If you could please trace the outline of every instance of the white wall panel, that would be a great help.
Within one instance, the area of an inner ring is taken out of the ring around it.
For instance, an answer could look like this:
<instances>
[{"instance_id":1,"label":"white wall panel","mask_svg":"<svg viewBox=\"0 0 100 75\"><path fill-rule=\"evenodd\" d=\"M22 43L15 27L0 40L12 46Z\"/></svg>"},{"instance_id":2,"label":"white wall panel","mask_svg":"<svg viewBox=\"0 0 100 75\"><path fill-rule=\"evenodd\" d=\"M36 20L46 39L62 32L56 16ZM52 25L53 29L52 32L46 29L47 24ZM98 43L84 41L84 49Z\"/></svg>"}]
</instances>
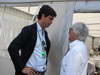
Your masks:
<instances>
[{"instance_id":1,"label":"white wall panel","mask_svg":"<svg viewBox=\"0 0 100 75\"><path fill-rule=\"evenodd\" d=\"M67 47L68 39L67 41L68 37L68 29L70 24L71 26L72 20L73 8L74 2L67 2L69 3L65 2L62 2L58 3L52 3L51 6L56 10L57 14L57 16L54 21L52 25L48 28L48 32L50 37L51 42L51 46L49 58L48 70L46 74L47 75L59 75L60 65L62 56L63 56L66 48L67 51Z\"/></svg>"}]
</instances>

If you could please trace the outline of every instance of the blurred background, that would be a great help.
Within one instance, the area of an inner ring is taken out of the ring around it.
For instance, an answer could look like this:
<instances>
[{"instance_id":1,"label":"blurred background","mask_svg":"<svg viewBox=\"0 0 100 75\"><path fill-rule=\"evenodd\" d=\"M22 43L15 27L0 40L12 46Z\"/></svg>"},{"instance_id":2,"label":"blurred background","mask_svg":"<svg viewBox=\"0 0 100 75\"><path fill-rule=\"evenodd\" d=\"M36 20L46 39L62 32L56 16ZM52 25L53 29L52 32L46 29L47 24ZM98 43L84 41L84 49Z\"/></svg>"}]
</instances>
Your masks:
<instances>
[{"instance_id":1,"label":"blurred background","mask_svg":"<svg viewBox=\"0 0 100 75\"><path fill-rule=\"evenodd\" d=\"M88 71L88 75L100 75L100 1L98 0L12 0L0 0L0 75L14 75L14 68L12 62L8 53L7 49L11 41L19 34L21 30L24 26L29 25L35 22L35 18L38 13L40 7L45 4L49 5L53 8L54 8L57 13L58 16L55 18L53 24L46 30L48 31L51 42L51 48L49 56L48 71L47 69L46 75L59 75L60 66L61 60L65 52L66 49L67 51L68 41L68 32L69 28L73 23L78 22L80 21L85 23L87 26L89 30L89 34L87 40L86 39L86 44L88 48L89 55L89 59L88 64L89 62Z\"/></svg>"}]
</instances>

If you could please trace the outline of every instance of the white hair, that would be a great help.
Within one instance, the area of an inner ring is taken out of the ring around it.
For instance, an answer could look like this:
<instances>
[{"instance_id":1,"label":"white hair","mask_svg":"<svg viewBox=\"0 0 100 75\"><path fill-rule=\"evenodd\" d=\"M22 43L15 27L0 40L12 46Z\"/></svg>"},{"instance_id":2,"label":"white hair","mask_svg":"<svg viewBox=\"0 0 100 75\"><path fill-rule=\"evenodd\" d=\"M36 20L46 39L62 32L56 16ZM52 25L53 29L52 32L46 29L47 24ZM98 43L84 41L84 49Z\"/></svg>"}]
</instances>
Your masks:
<instances>
[{"instance_id":1,"label":"white hair","mask_svg":"<svg viewBox=\"0 0 100 75\"><path fill-rule=\"evenodd\" d=\"M88 35L88 30L87 26L83 23L82 22L78 22L74 24L73 24L71 28L72 28L75 33L77 34L78 40L83 41L85 41Z\"/></svg>"}]
</instances>

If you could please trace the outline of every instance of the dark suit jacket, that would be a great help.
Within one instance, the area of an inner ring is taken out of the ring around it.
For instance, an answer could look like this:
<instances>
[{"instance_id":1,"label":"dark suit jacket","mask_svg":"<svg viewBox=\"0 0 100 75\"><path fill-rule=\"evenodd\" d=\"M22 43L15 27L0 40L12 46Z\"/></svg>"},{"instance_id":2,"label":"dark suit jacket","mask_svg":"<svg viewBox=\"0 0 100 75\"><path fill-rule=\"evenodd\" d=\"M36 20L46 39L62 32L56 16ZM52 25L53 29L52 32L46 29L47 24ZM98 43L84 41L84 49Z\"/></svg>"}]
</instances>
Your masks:
<instances>
[{"instance_id":1,"label":"dark suit jacket","mask_svg":"<svg viewBox=\"0 0 100 75\"><path fill-rule=\"evenodd\" d=\"M37 37L37 24L35 24L37 23L33 24L29 26L24 27L21 32L11 43L8 48L8 51L10 55L14 65L16 73L16 75L25 75L21 73L21 71L25 66L33 51L36 43ZM47 47L46 51L48 56L50 46L50 42L46 31L45 32L45 35ZM21 51L21 54L18 52Z\"/></svg>"}]
</instances>

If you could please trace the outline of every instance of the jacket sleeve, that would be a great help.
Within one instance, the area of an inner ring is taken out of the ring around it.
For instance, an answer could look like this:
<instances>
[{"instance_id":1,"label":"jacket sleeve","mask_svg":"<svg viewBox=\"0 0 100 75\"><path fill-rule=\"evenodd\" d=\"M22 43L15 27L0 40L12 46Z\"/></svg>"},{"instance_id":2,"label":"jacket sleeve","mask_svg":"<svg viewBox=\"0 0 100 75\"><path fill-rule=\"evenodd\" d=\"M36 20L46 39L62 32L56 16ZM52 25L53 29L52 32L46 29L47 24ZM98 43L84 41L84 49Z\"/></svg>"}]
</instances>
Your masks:
<instances>
[{"instance_id":1,"label":"jacket sleeve","mask_svg":"<svg viewBox=\"0 0 100 75\"><path fill-rule=\"evenodd\" d=\"M8 48L8 51L12 60L15 67L16 72L17 71L21 71L24 67L24 64L22 60L20 55L19 54L19 50L21 50L23 46L24 45L26 40L29 36L30 34L30 30L26 27L24 27L20 33L11 43Z\"/></svg>"}]
</instances>

